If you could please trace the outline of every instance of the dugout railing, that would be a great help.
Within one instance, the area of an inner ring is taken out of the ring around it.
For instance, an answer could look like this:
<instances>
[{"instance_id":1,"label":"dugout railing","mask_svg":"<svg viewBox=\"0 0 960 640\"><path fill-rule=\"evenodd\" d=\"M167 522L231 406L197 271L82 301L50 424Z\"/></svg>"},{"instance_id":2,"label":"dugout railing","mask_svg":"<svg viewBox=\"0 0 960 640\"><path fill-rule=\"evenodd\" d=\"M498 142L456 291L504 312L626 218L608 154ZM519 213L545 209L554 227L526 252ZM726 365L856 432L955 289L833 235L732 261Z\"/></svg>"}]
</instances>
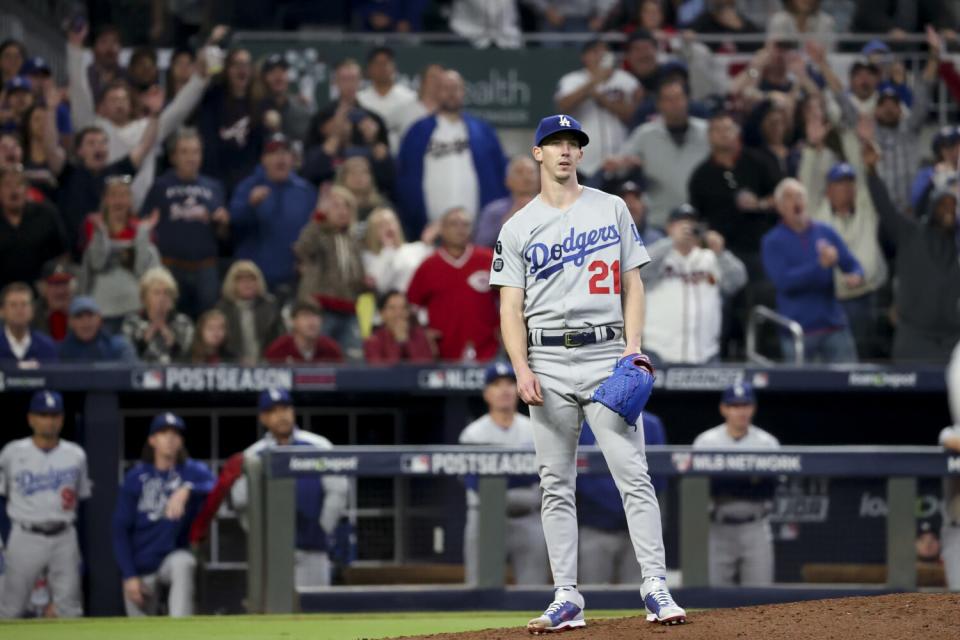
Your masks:
<instances>
[{"instance_id":1,"label":"dugout railing","mask_svg":"<svg viewBox=\"0 0 960 640\"><path fill-rule=\"evenodd\" d=\"M284 446L267 452L262 458L248 460L245 470L251 485L248 590L248 607L254 612L285 613L301 609L293 586L294 560L294 487L296 478L320 474L363 476L449 477L473 474L479 476L480 507L479 512L478 579L473 588L486 591L504 588L506 477L536 473L537 467L533 451L484 447L448 446L440 447L346 447L326 451ZM886 478L887 491L886 543L887 589L908 591L917 587L914 545L918 478L960 475L960 455L949 455L937 447L837 447L790 447L764 451L694 450L689 447L650 447L646 453L652 475L679 477L680 525L680 564L683 588L708 587L709 478L713 477L747 476L778 477ZM577 469L580 474L604 474L608 472L600 450L595 447L584 447L578 452ZM312 595L321 597L326 589L310 589Z\"/></svg>"}]
</instances>

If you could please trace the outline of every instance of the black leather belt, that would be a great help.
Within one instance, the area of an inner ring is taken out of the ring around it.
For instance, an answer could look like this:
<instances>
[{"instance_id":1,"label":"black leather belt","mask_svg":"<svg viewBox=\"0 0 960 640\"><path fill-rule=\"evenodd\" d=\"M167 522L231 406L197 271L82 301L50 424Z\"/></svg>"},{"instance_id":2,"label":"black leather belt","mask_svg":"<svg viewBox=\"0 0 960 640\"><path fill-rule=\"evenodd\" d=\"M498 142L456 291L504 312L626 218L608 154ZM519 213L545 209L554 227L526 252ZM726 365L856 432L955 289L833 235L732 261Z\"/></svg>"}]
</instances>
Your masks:
<instances>
[{"instance_id":1,"label":"black leather belt","mask_svg":"<svg viewBox=\"0 0 960 640\"><path fill-rule=\"evenodd\" d=\"M56 523L38 524L34 524L20 523L20 527L24 530L28 532L50 537L58 535L66 531L71 525L69 522L57 522Z\"/></svg>"},{"instance_id":2,"label":"black leather belt","mask_svg":"<svg viewBox=\"0 0 960 640\"><path fill-rule=\"evenodd\" d=\"M717 516L715 515L710 518L715 523L729 525L740 525L759 521L765 517L762 515L740 516L739 517L733 516Z\"/></svg>"},{"instance_id":3,"label":"black leather belt","mask_svg":"<svg viewBox=\"0 0 960 640\"><path fill-rule=\"evenodd\" d=\"M533 345L552 346L562 346L568 348L574 348L615 339L620 334L612 327L598 327L575 331L550 333L546 331L532 331L528 333L528 342Z\"/></svg>"}]
</instances>

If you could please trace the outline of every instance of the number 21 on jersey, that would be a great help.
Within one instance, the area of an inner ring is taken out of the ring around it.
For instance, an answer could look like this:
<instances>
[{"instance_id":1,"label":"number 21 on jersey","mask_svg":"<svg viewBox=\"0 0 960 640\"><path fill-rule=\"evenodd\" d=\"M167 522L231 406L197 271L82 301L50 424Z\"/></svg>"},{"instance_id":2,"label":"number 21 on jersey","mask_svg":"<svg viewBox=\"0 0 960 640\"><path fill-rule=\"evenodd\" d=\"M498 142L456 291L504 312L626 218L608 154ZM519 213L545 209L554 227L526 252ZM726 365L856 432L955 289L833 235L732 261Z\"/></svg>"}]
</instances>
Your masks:
<instances>
[{"instance_id":1,"label":"number 21 on jersey","mask_svg":"<svg viewBox=\"0 0 960 640\"><path fill-rule=\"evenodd\" d=\"M620 261L618 260L609 265L605 261L597 260L588 265L588 271L593 274L589 281L589 294L611 294L611 288L608 279L612 273L612 294L621 294L621 280Z\"/></svg>"}]
</instances>

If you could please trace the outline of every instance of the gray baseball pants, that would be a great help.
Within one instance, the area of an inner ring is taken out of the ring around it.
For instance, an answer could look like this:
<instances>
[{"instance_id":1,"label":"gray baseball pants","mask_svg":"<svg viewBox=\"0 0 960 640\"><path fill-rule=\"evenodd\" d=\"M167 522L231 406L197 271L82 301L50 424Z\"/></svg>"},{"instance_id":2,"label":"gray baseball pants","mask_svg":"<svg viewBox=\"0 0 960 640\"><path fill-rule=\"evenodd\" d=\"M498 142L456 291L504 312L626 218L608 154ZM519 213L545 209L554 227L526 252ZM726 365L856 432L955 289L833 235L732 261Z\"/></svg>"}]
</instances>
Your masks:
<instances>
[{"instance_id":1,"label":"gray baseball pants","mask_svg":"<svg viewBox=\"0 0 960 640\"><path fill-rule=\"evenodd\" d=\"M578 585L578 528L575 499L576 479L576 455L581 425L585 417L591 427L624 503L632 547L644 577L666 576L664 549L658 501L648 474L642 439L633 434L634 429L642 430L642 424L630 425L616 413L591 400L592 393L611 373L624 348L623 340L610 341L569 349L562 347L530 346L528 359L531 369L539 378L544 400L543 406L530 408L542 492L541 515L555 586Z\"/></svg>"},{"instance_id":2,"label":"gray baseball pants","mask_svg":"<svg viewBox=\"0 0 960 640\"><path fill-rule=\"evenodd\" d=\"M57 617L79 617L83 615L80 573L80 553L75 528L70 526L55 536L48 536L24 530L18 523L13 523L4 555L6 567L2 592L0 592L0 618L16 618L23 614L37 579L46 567L48 584Z\"/></svg>"},{"instance_id":3,"label":"gray baseball pants","mask_svg":"<svg viewBox=\"0 0 960 640\"><path fill-rule=\"evenodd\" d=\"M774 575L774 554L771 527L766 517L752 522L741 524L729 524L711 523L709 531L709 581L712 586L765 586L773 583ZM739 576L739 584L734 580Z\"/></svg>"},{"instance_id":4,"label":"gray baseball pants","mask_svg":"<svg viewBox=\"0 0 960 640\"><path fill-rule=\"evenodd\" d=\"M125 597L125 607L127 615L131 617L138 617L157 614L160 598L160 587L165 586L169 588L167 601L169 617L182 617L194 615L194 603L196 558L188 550L178 549L167 555L155 573L140 577L145 592L144 603L142 608Z\"/></svg>"}]
</instances>

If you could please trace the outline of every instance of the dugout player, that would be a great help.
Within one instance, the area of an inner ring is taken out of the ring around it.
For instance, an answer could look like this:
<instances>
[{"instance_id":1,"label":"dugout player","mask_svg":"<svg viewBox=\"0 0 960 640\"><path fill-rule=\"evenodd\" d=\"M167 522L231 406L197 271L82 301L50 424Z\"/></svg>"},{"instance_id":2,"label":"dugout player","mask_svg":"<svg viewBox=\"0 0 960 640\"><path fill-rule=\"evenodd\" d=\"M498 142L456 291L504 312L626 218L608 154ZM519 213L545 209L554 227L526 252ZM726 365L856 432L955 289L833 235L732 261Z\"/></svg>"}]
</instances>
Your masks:
<instances>
[{"instance_id":1,"label":"dugout player","mask_svg":"<svg viewBox=\"0 0 960 640\"><path fill-rule=\"evenodd\" d=\"M506 551L517 585L543 585L547 575L547 557L540 517L540 489L536 477L508 477L506 539ZM503 446L510 448L533 448L530 418L517 412L518 399L515 373L507 363L495 363L486 368L483 397L488 407L488 413L469 424L459 436L460 444ZM467 583L476 583L478 571L478 558L479 496L477 492L477 476L467 476L467 512L464 536L464 559Z\"/></svg>"},{"instance_id":2,"label":"dugout player","mask_svg":"<svg viewBox=\"0 0 960 640\"><path fill-rule=\"evenodd\" d=\"M298 479L296 485L295 584L297 588L327 586L331 584L331 566L328 550L340 519L346 512L349 484L344 476L317 475ZM263 438L246 449L244 453L245 457L254 457L275 446L306 446L323 449L332 449L332 443L323 436L297 428L292 398L285 389L266 389L261 393L258 406L260 422L267 431ZM231 486L231 501L244 528L247 528L246 510L248 505L248 490L246 477L242 476Z\"/></svg>"},{"instance_id":3,"label":"dugout player","mask_svg":"<svg viewBox=\"0 0 960 640\"><path fill-rule=\"evenodd\" d=\"M502 339L516 372L519 395L530 406L533 435L543 491L541 514L555 588L554 601L526 627L535 634L585 626L583 597L578 591L578 529L575 500L576 454L581 422L586 417L622 495L634 551L644 576L640 592L650 620L668 624L684 623L687 614L674 601L666 585L666 572L659 506L647 470L642 440L633 438L636 427L590 397L610 374L620 357L640 352L645 293L638 269L650 260L623 199L578 184L576 171L589 138L575 119L561 113L541 120L534 137L533 157L539 164L541 188L539 195L504 224L495 248L490 284L500 288Z\"/></svg>"},{"instance_id":4,"label":"dugout player","mask_svg":"<svg viewBox=\"0 0 960 640\"><path fill-rule=\"evenodd\" d=\"M709 533L709 583L714 586L730 586L738 583L743 586L764 586L772 583L774 575L774 553L771 530L768 517L776 485L775 478L711 478L711 523ZM724 418L724 423L702 433L693 441L693 449L777 449L780 445L776 437L751 423L756 410L756 396L750 383L737 383L726 389L721 397L720 412Z\"/></svg>"},{"instance_id":5,"label":"dugout player","mask_svg":"<svg viewBox=\"0 0 960 640\"><path fill-rule=\"evenodd\" d=\"M189 533L192 522L214 484L215 478L206 464L188 457L183 441L186 425L180 416L168 412L156 415L151 422L141 461L125 475L114 514L113 529L114 553L122 575L125 609L128 616L137 617L157 614L162 586L168 588L167 598L168 612L171 617L193 616L194 604L196 559L189 549Z\"/></svg>"},{"instance_id":6,"label":"dugout player","mask_svg":"<svg viewBox=\"0 0 960 640\"><path fill-rule=\"evenodd\" d=\"M15 618L23 614L38 577L45 571L56 617L78 617L83 615L80 575L80 553L75 527L78 500L91 497L85 451L76 444L60 439L63 422L63 403L61 395L55 391L42 390L31 396L27 419L34 435L11 442L0 451L0 497L5 497L11 528L4 554L6 567L0 599L0 618Z\"/></svg>"}]
</instances>

